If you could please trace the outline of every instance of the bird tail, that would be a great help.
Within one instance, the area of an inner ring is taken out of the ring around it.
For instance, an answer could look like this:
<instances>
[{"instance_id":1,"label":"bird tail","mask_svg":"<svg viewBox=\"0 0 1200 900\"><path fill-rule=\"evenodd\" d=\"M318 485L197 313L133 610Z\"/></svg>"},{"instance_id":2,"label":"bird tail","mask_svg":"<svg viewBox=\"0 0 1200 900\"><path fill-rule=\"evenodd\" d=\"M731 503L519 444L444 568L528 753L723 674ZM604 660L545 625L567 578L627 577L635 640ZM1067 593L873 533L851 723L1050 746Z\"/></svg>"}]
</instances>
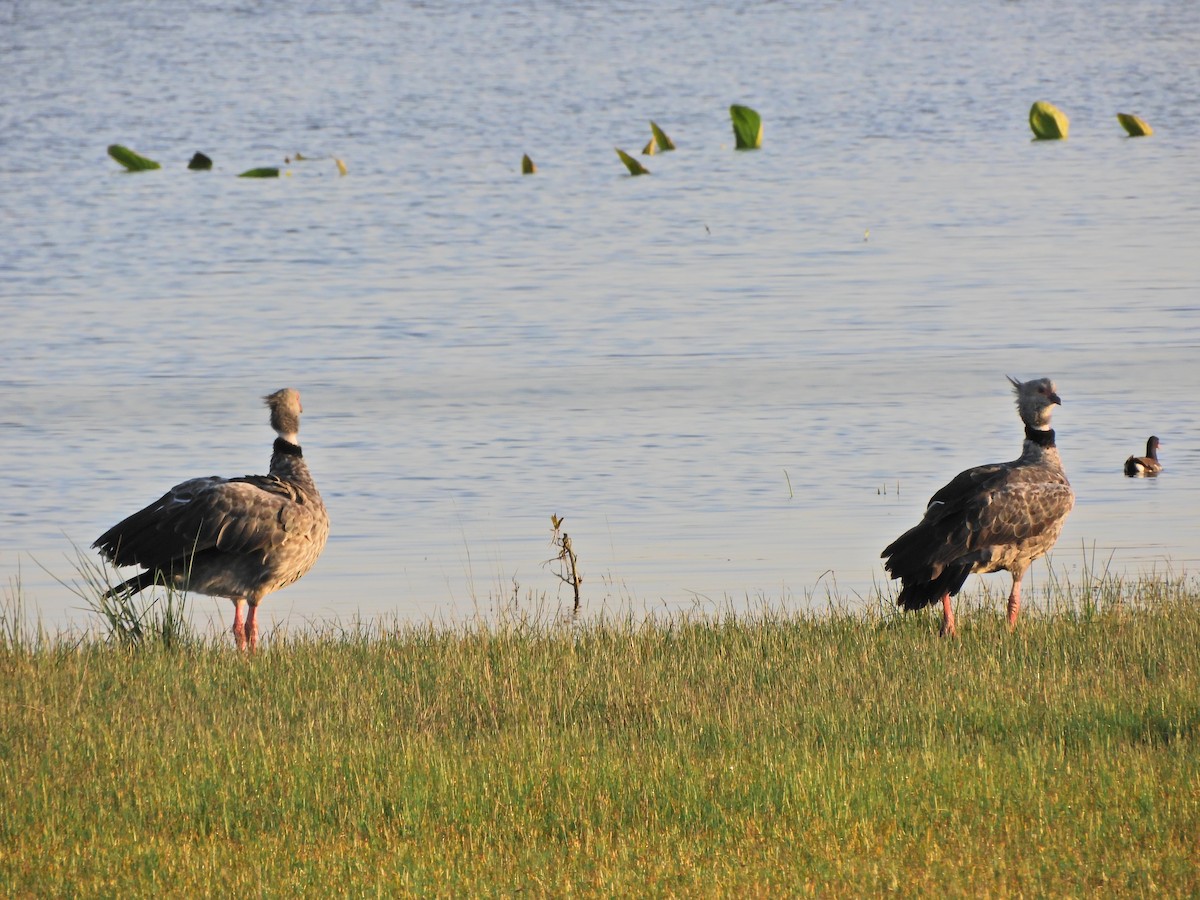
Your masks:
<instances>
[{"instance_id":1,"label":"bird tail","mask_svg":"<svg viewBox=\"0 0 1200 900\"><path fill-rule=\"evenodd\" d=\"M938 602L946 594L957 595L963 586L973 567L972 561L956 561L943 569L935 578L903 578L901 591L897 598L897 604L907 610L917 610Z\"/></svg>"},{"instance_id":2,"label":"bird tail","mask_svg":"<svg viewBox=\"0 0 1200 900\"><path fill-rule=\"evenodd\" d=\"M899 537L882 552L885 568L893 578L900 579L902 588L897 598L898 605L907 610L921 609L940 600L946 594L956 595L961 589L974 567L983 557L978 552L955 555L950 549L954 537L926 520Z\"/></svg>"},{"instance_id":3,"label":"bird tail","mask_svg":"<svg viewBox=\"0 0 1200 900\"><path fill-rule=\"evenodd\" d=\"M142 572L111 588L104 593L103 599L107 600L119 597L129 597L155 584L155 573L148 570Z\"/></svg>"}]
</instances>

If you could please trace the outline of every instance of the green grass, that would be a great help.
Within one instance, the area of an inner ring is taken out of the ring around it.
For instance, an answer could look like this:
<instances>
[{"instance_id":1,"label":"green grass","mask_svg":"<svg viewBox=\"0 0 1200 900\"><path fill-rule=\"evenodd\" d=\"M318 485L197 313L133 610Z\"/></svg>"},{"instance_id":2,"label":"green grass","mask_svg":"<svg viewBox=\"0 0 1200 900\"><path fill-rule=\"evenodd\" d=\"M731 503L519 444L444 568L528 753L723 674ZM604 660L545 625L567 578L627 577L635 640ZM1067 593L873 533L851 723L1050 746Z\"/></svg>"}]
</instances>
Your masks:
<instances>
[{"instance_id":1,"label":"green grass","mask_svg":"<svg viewBox=\"0 0 1200 900\"><path fill-rule=\"evenodd\" d=\"M275 637L266 651L246 659L217 639L127 641L22 637L11 608L0 636L0 892L9 895L445 895L858 896L896 890L906 895L1197 895L1200 818L1200 589L1179 579L1147 579L1130 586L1105 580L1054 587L1054 601L1007 634L996 598L964 603L958 641L938 640L936 615L897 615L885 608L807 616L764 610L753 615L561 624L519 618L455 627L353 628Z\"/></svg>"}]
</instances>

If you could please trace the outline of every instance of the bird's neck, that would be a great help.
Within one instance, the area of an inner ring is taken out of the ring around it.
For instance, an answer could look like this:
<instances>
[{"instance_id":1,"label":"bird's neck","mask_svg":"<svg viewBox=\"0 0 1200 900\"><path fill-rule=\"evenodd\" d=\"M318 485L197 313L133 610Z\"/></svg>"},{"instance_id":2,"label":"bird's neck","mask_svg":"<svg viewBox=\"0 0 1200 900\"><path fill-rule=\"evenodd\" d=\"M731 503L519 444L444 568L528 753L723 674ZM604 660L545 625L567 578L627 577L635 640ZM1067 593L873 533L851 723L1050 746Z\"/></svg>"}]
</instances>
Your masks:
<instances>
[{"instance_id":1,"label":"bird's neck","mask_svg":"<svg viewBox=\"0 0 1200 900\"><path fill-rule=\"evenodd\" d=\"M270 474L304 489L307 493L315 493L315 486L310 473L303 458L301 447L281 436L275 440L270 465Z\"/></svg>"},{"instance_id":2,"label":"bird's neck","mask_svg":"<svg viewBox=\"0 0 1200 900\"><path fill-rule=\"evenodd\" d=\"M1051 429L1039 429L1027 426L1020 462L1026 465L1042 467L1047 473L1054 473L1048 480L1068 484L1055 441L1055 432Z\"/></svg>"},{"instance_id":3,"label":"bird's neck","mask_svg":"<svg viewBox=\"0 0 1200 900\"><path fill-rule=\"evenodd\" d=\"M1055 433L1053 429L1038 429L1027 425L1025 429L1025 439L1044 449L1055 447Z\"/></svg>"},{"instance_id":4,"label":"bird's neck","mask_svg":"<svg viewBox=\"0 0 1200 900\"><path fill-rule=\"evenodd\" d=\"M273 447L273 454L278 455L290 456L299 458L303 456L301 447L296 443L281 436L276 438Z\"/></svg>"}]
</instances>

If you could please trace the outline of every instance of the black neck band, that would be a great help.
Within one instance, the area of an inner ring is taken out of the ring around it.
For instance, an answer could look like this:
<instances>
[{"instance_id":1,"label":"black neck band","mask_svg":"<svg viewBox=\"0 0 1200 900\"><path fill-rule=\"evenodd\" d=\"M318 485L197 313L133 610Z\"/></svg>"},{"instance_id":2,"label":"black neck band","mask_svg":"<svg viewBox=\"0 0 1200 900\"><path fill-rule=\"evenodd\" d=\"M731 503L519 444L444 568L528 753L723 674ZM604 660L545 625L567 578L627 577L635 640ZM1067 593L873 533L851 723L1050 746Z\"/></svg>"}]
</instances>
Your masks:
<instances>
[{"instance_id":1,"label":"black neck band","mask_svg":"<svg viewBox=\"0 0 1200 900\"><path fill-rule=\"evenodd\" d=\"M1026 426L1025 431L1026 440L1031 441L1043 448L1055 447L1055 433L1053 429L1045 430L1039 430Z\"/></svg>"},{"instance_id":2,"label":"black neck band","mask_svg":"<svg viewBox=\"0 0 1200 900\"><path fill-rule=\"evenodd\" d=\"M302 451L300 446L287 441L281 437L277 437L274 443L273 449L274 453L287 455L297 457L302 457Z\"/></svg>"}]
</instances>

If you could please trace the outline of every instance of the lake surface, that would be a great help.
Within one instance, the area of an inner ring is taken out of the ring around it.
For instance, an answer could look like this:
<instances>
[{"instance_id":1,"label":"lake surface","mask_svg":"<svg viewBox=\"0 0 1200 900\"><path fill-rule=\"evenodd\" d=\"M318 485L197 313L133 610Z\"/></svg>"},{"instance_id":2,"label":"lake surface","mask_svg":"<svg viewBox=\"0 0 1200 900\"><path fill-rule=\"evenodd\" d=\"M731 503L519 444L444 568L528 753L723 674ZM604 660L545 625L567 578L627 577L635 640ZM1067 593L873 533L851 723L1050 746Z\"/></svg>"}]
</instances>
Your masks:
<instances>
[{"instance_id":1,"label":"lake surface","mask_svg":"<svg viewBox=\"0 0 1200 900\"><path fill-rule=\"evenodd\" d=\"M918 519L929 495L963 467L1016 457L1022 438L1005 375L1054 378L1064 401L1054 425L1078 501L1053 556L1054 571L1193 572L1200 557L1200 65L1200 5L1168 2L594 3L138 3L0 0L0 577L51 628L85 628L92 620L67 586L96 535L187 476L265 472L272 438L260 396L288 384L304 394L303 445L332 516L332 539L315 570L263 606L266 621L294 626L358 616L451 622L510 605L570 605L550 566L550 515L562 515L581 562L585 610L823 606L828 591L854 604L884 583L879 550ZM1072 119L1069 141L1032 143L1026 114L1037 99L1054 101ZM644 159L651 177L630 178L612 150L640 151L654 119L680 149ZM765 119L762 151L734 152L729 104L753 105ZM1122 461L1159 434L1166 471L1158 480L1124 479ZM164 163L161 171L126 175L104 152L118 142ZM280 180L237 180L236 173L295 155L344 159L345 178L328 158L290 164ZM1114 116L1134 112L1155 126L1153 137L1128 140ZM197 597L196 614L227 627L229 602ZM215 159L212 173L185 170L195 150ZM1040 562L1026 578L1030 596L1047 575ZM520 176L523 152L540 171Z\"/></svg>"}]
</instances>

